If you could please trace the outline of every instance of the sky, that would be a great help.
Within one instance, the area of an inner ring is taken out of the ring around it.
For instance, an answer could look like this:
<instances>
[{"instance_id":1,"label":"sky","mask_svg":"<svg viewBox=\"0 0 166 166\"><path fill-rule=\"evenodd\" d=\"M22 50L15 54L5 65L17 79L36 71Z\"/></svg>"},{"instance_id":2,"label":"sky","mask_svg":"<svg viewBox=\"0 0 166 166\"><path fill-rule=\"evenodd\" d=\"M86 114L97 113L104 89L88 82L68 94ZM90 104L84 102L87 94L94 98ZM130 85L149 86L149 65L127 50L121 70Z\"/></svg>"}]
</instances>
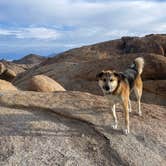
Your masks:
<instances>
[{"instance_id":1,"label":"sky","mask_svg":"<svg viewBox=\"0 0 166 166\"><path fill-rule=\"evenodd\" d=\"M5 58L3 59L11 60L20 58L30 53L46 56L73 48L119 38L123 36L142 36L153 33L166 33L166 0L0 0L0 59Z\"/></svg>"}]
</instances>

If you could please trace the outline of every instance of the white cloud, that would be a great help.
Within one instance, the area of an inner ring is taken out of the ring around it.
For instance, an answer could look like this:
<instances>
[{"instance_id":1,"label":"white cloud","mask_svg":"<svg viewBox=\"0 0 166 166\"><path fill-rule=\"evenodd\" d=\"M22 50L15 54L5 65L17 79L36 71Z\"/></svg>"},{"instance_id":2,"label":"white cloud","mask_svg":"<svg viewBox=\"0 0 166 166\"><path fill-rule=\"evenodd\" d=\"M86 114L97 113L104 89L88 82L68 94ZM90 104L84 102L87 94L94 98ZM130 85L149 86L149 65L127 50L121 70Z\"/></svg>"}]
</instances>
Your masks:
<instances>
[{"instance_id":1,"label":"white cloud","mask_svg":"<svg viewBox=\"0 0 166 166\"><path fill-rule=\"evenodd\" d=\"M28 28L17 28L13 30L1 29L0 30L0 35L10 35L14 36L19 39L27 39L25 38L30 39L57 39L60 35L61 34L57 31L56 30L42 27L32 27Z\"/></svg>"},{"instance_id":2,"label":"white cloud","mask_svg":"<svg viewBox=\"0 0 166 166\"><path fill-rule=\"evenodd\" d=\"M28 38L43 39L57 39L60 35L56 30L52 29L50 29L42 27L36 27L34 28L25 28L20 30L15 33L17 34L15 34L17 38L22 38L20 39Z\"/></svg>"},{"instance_id":3,"label":"white cloud","mask_svg":"<svg viewBox=\"0 0 166 166\"><path fill-rule=\"evenodd\" d=\"M11 31L4 29L0 29L0 35L11 35L12 34Z\"/></svg>"},{"instance_id":4,"label":"white cloud","mask_svg":"<svg viewBox=\"0 0 166 166\"><path fill-rule=\"evenodd\" d=\"M56 0L43 0L41 3L41 0L26 0L22 1L18 0L13 1L5 0L4 2L10 10L4 10L0 11L0 15L5 15L4 19L14 22L21 22L29 24L59 24L66 25L89 26L94 26L98 25L99 26L112 25L112 23L115 23L115 26L120 26L122 27L129 23L129 25L136 26L150 22L160 18L165 12L166 6L166 2L160 2L141 0L143 1L133 0L134 1L129 0L119 1L121 0L111 1L98 1L94 3L94 1L66 0L54 1Z\"/></svg>"}]
</instances>

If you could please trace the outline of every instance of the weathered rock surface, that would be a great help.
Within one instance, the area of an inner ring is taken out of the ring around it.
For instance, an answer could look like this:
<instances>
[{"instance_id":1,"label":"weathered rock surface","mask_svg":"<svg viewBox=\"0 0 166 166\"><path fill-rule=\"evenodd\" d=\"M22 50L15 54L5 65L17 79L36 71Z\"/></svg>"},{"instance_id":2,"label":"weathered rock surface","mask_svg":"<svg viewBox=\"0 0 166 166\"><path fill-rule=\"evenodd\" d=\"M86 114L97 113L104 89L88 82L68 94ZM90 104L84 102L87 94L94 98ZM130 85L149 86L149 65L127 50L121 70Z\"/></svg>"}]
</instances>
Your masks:
<instances>
[{"instance_id":1,"label":"weathered rock surface","mask_svg":"<svg viewBox=\"0 0 166 166\"><path fill-rule=\"evenodd\" d=\"M143 113L143 117L139 117L136 113L136 103L132 102L133 111L130 115L131 134L127 136L123 135L121 129L123 117L122 116L122 112L120 107L116 108L118 109L119 129L116 131L111 129L112 118L108 102L104 97L92 95L88 93L76 92L62 92L50 93L28 92L5 92L1 91L0 96L0 135L1 133L0 144L1 149L0 156L0 165L72 165L87 166L92 165L96 166L103 165L108 166L113 165L132 165L141 166L143 165L158 166L166 165L166 145L165 147L166 133L165 121L166 115L166 108L164 107L154 105L142 104Z\"/></svg>"},{"instance_id":2,"label":"weathered rock surface","mask_svg":"<svg viewBox=\"0 0 166 166\"><path fill-rule=\"evenodd\" d=\"M50 92L61 91L65 91L65 89L58 83L52 79L47 76L43 75L35 75L37 76L33 76L29 81L28 90L42 92Z\"/></svg>"},{"instance_id":3,"label":"weathered rock surface","mask_svg":"<svg viewBox=\"0 0 166 166\"><path fill-rule=\"evenodd\" d=\"M55 165L62 166L66 165L71 166L108 165L115 165L110 158L110 153L107 149L107 145L109 145L109 143L105 137L97 133L94 129L90 127L86 124L75 120L69 120L60 116L50 113L41 111L40 109L28 109L30 110L22 109L16 109L12 108L0 107L1 111L0 119L1 123L0 134L1 134L0 141L0 146L1 150L0 155L0 165L7 166L17 165L20 166L24 165L29 166L35 165L50 166Z\"/></svg>"},{"instance_id":4,"label":"weathered rock surface","mask_svg":"<svg viewBox=\"0 0 166 166\"><path fill-rule=\"evenodd\" d=\"M146 36L148 37L139 38L141 37L123 37L122 39L124 43L124 52L127 53L152 53L164 55L165 53L163 48L161 44L156 40L150 36ZM166 41L166 36L165 39Z\"/></svg>"},{"instance_id":5,"label":"weathered rock surface","mask_svg":"<svg viewBox=\"0 0 166 166\"><path fill-rule=\"evenodd\" d=\"M12 61L0 60L0 79L3 79L11 82L16 76L16 75L26 71L42 62L48 58L37 55L33 54L30 54L26 56L21 59Z\"/></svg>"},{"instance_id":6,"label":"weathered rock surface","mask_svg":"<svg viewBox=\"0 0 166 166\"><path fill-rule=\"evenodd\" d=\"M27 70L28 70L34 66L35 65L29 64L17 64L9 61L1 60L0 61L0 62L4 64L6 66L4 67L13 71L17 74L21 73Z\"/></svg>"},{"instance_id":7,"label":"weathered rock surface","mask_svg":"<svg viewBox=\"0 0 166 166\"><path fill-rule=\"evenodd\" d=\"M0 91L11 91L15 90L13 91L17 90L17 88L9 82L4 80L1 80L0 78Z\"/></svg>"},{"instance_id":8,"label":"weathered rock surface","mask_svg":"<svg viewBox=\"0 0 166 166\"><path fill-rule=\"evenodd\" d=\"M150 103L159 103L165 105L166 105L166 80L146 80L148 81L144 81L144 90L143 101Z\"/></svg>"},{"instance_id":9,"label":"weathered rock surface","mask_svg":"<svg viewBox=\"0 0 166 166\"><path fill-rule=\"evenodd\" d=\"M152 38L150 39L153 40L158 43L159 43L162 48L164 52L164 56L166 56L166 34L153 34L145 36L146 37Z\"/></svg>"},{"instance_id":10,"label":"weathered rock surface","mask_svg":"<svg viewBox=\"0 0 166 166\"><path fill-rule=\"evenodd\" d=\"M3 63L0 62L0 79L5 79L3 80L11 81L16 77L16 73L12 70L11 69L6 67Z\"/></svg>"}]
</instances>

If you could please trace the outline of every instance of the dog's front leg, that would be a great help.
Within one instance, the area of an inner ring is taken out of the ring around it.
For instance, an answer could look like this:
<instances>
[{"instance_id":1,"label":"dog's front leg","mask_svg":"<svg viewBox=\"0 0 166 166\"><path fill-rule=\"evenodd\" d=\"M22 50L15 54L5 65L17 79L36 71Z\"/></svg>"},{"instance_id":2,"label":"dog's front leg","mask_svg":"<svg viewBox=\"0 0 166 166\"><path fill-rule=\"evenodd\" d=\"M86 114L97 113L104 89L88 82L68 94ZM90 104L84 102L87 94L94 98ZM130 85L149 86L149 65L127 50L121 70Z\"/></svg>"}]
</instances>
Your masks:
<instances>
[{"instance_id":1,"label":"dog's front leg","mask_svg":"<svg viewBox=\"0 0 166 166\"><path fill-rule=\"evenodd\" d=\"M115 103L112 107L112 113L114 122L112 126L113 129L117 129L118 125L116 113Z\"/></svg>"},{"instance_id":2,"label":"dog's front leg","mask_svg":"<svg viewBox=\"0 0 166 166\"><path fill-rule=\"evenodd\" d=\"M131 102L129 98L128 102L129 112L132 112L131 106Z\"/></svg>"},{"instance_id":3,"label":"dog's front leg","mask_svg":"<svg viewBox=\"0 0 166 166\"><path fill-rule=\"evenodd\" d=\"M125 99L121 101L123 101L123 105L125 116L125 128L124 133L127 134L130 132L129 125L129 114L128 103L128 99L130 98L125 98Z\"/></svg>"}]
</instances>

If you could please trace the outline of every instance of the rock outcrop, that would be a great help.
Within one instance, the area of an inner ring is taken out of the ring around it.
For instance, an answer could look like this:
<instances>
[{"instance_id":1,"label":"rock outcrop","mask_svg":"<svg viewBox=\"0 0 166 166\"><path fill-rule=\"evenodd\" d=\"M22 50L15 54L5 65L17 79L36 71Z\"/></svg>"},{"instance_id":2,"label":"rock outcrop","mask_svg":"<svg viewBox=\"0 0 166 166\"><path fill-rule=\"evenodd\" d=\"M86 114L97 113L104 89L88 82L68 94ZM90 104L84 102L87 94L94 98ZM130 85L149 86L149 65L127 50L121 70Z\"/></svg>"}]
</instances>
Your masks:
<instances>
[{"instance_id":1,"label":"rock outcrop","mask_svg":"<svg viewBox=\"0 0 166 166\"><path fill-rule=\"evenodd\" d=\"M7 165L73 165L85 166L94 165L116 166L119 165L137 165L166 166L166 153L165 148L166 130L165 126L166 108L154 105L142 104L143 117L138 117L136 110L136 103L132 101L132 109L133 111L130 115L130 121L131 133L126 136L122 134L121 126L122 126L124 120L121 107L117 108L119 123L119 127L116 131L111 128L112 118L108 101L103 97L81 92L61 92L51 93L29 92L1 92L0 97L0 118L1 150L0 165Z\"/></svg>"},{"instance_id":2,"label":"rock outcrop","mask_svg":"<svg viewBox=\"0 0 166 166\"><path fill-rule=\"evenodd\" d=\"M151 36L148 36L143 38L135 37L123 37L122 40L124 43L124 52L127 53L153 53L163 55L165 54L164 50L162 46L158 41L154 40Z\"/></svg>"},{"instance_id":3,"label":"rock outcrop","mask_svg":"<svg viewBox=\"0 0 166 166\"><path fill-rule=\"evenodd\" d=\"M11 61L1 60L0 61L0 79L2 79L12 82L13 80L16 76L16 75L24 72L37 65L47 59L47 58L37 55L33 54L32 54L30 54L18 60Z\"/></svg>"},{"instance_id":4,"label":"rock outcrop","mask_svg":"<svg viewBox=\"0 0 166 166\"><path fill-rule=\"evenodd\" d=\"M11 69L6 67L3 63L0 62L0 79L5 79L3 80L11 81L16 77L16 73L12 70Z\"/></svg>"},{"instance_id":5,"label":"rock outcrop","mask_svg":"<svg viewBox=\"0 0 166 166\"><path fill-rule=\"evenodd\" d=\"M8 81L12 82L13 80L16 76L17 75L28 70L33 67L32 65L18 64L13 63L8 61L2 60L0 60L0 78Z\"/></svg>"},{"instance_id":6,"label":"rock outcrop","mask_svg":"<svg viewBox=\"0 0 166 166\"><path fill-rule=\"evenodd\" d=\"M0 78L0 91L11 91L15 90L13 91L17 90L17 88L9 82L4 80L1 80Z\"/></svg>"},{"instance_id":7,"label":"rock outcrop","mask_svg":"<svg viewBox=\"0 0 166 166\"><path fill-rule=\"evenodd\" d=\"M37 76L33 76L29 81L28 90L42 92L50 92L61 91L65 91L65 89L58 83L52 79L47 76L43 75L35 75Z\"/></svg>"},{"instance_id":8,"label":"rock outcrop","mask_svg":"<svg viewBox=\"0 0 166 166\"><path fill-rule=\"evenodd\" d=\"M120 39L108 41L91 45L73 49L67 51L45 61L44 62L44 63L67 62L81 62L98 60L103 59L111 58L118 55L131 54L137 54L141 53L150 54L158 54L164 56L166 55L166 35L158 34L155 35L151 34L153 35L148 35L144 37L123 37Z\"/></svg>"}]
</instances>

